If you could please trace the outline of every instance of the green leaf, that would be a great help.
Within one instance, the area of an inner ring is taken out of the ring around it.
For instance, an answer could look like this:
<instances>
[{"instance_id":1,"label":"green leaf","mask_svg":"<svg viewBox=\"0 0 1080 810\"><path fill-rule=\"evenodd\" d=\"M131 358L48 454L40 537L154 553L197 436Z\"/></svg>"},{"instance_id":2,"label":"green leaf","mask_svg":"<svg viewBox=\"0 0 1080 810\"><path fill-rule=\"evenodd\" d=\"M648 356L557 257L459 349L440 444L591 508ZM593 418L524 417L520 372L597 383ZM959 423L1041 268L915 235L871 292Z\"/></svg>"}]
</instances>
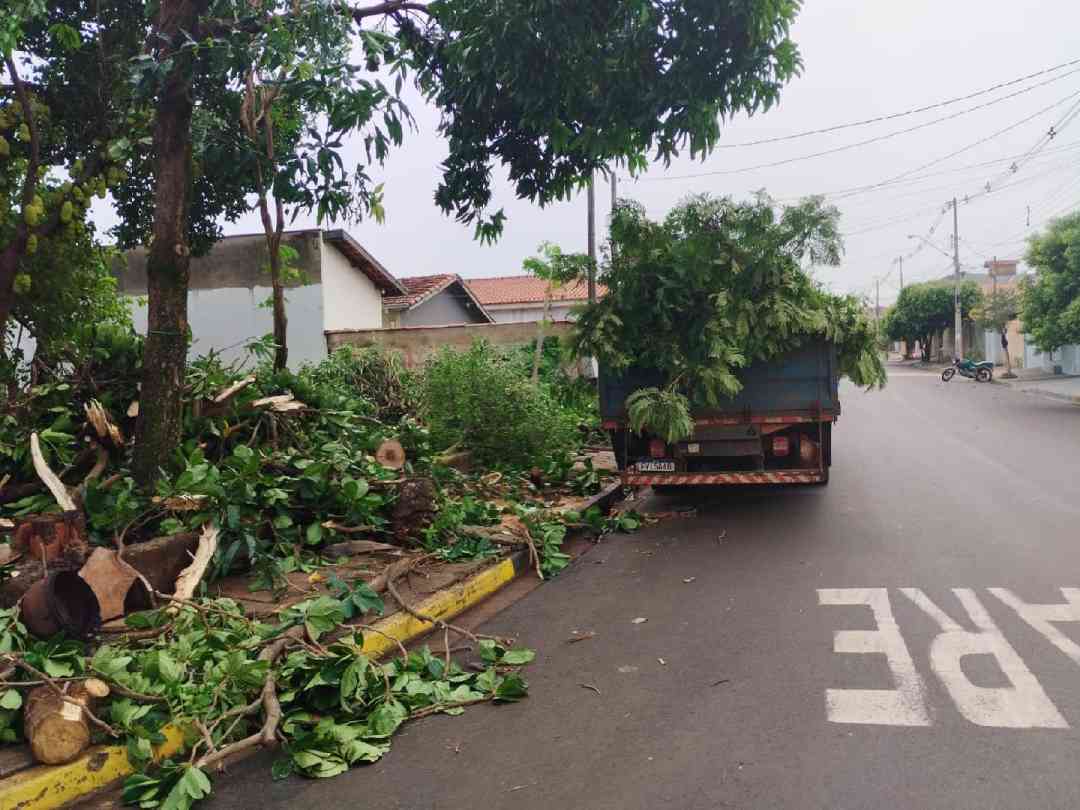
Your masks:
<instances>
[{"instance_id":1,"label":"green leaf","mask_svg":"<svg viewBox=\"0 0 1080 810\"><path fill-rule=\"evenodd\" d=\"M318 545L322 542L323 536L323 530L321 524L317 522L315 522L308 525L305 534L305 542L309 545Z\"/></svg>"},{"instance_id":2,"label":"green leaf","mask_svg":"<svg viewBox=\"0 0 1080 810\"><path fill-rule=\"evenodd\" d=\"M22 698L19 692L14 689L9 689L0 694L0 708L11 710L19 709L22 705Z\"/></svg>"},{"instance_id":3,"label":"green leaf","mask_svg":"<svg viewBox=\"0 0 1080 810\"><path fill-rule=\"evenodd\" d=\"M389 700L372 712L368 719L369 736L378 737L388 737L392 735L408 716L408 711L403 704L396 700Z\"/></svg>"},{"instance_id":4,"label":"green leaf","mask_svg":"<svg viewBox=\"0 0 1080 810\"><path fill-rule=\"evenodd\" d=\"M501 664L512 665L523 665L532 662L535 658L535 650L520 648L515 648L504 653L501 659Z\"/></svg>"},{"instance_id":5,"label":"green leaf","mask_svg":"<svg viewBox=\"0 0 1080 810\"><path fill-rule=\"evenodd\" d=\"M514 702L526 696L528 687L527 682L519 675L513 674L504 678L495 690L494 699L499 702Z\"/></svg>"},{"instance_id":6,"label":"green leaf","mask_svg":"<svg viewBox=\"0 0 1080 810\"><path fill-rule=\"evenodd\" d=\"M328 596L323 596L312 601L304 611L304 621L308 632L314 640L321 635L334 629L345 621L345 611L340 601Z\"/></svg>"}]
</instances>

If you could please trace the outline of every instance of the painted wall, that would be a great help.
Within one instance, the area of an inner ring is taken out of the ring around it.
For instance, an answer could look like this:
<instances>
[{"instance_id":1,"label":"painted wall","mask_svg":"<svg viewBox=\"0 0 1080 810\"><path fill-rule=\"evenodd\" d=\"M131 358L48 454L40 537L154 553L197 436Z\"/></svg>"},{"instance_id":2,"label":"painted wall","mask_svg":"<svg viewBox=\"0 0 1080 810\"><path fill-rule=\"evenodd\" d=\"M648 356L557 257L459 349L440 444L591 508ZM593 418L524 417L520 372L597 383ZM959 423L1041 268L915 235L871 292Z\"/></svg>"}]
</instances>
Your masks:
<instances>
[{"instance_id":1,"label":"painted wall","mask_svg":"<svg viewBox=\"0 0 1080 810\"><path fill-rule=\"evenodd\" d=\"M453 285L414 309L400 313L399 326L406 327L440 326L455 324L482 323L483 319L459 285Z\"/></svg>"},{"instance_id":2,"label":"painted wall","mask_svg":"<svg viewBox=\"0 0 1080 810\"><path fill-rule=\"evenodd\" d=\"M321 330L368 329L380 328L382 324L382 297L380 291L370 279L356 268L334 247L323 243L321 253L322 297L323 320Z\"/></svg>"},{"instance_id":3,"label":"painted wall","mask_svg":"<svg viewBox=\"0 0 1080 810\"><path fill-rule=\"evenodd\" d=\"M490 315L499 323L505 323L536 322L542 319L543 307L539 306L496 305L486 307ZM572 311L575 305L565 305L553 304L550 317L553 322L568 321L572 319Z\"/></svg>"},{"instance_id":4,"label":"painted wall","mask_svg":"<svg viewBox=\"0 0 1080 810\"><path fill-rule=\"evenodd\" d=\"M206 354L210 349L218 350L227 362L248 360L244 345L273 331L271 309L259 306L271 296L271 287L256 286L249 288L194 289L188 292L189 321L194 339L189 352L190 357ZM286 293L286 307L288 319L289 366L295 368L304 362L317 361L325 357L326 351L322 330L322 284L288 289ZM136 330L145 335L147 327L147 308L144 299L133 308L133 320Z\"/></svg>"},{"instance_id":5,"label":"painted wall","mask_svg":"<svg viewBox=\"0 0 1080 810\"><path fill-rule=\"evenodd\" d=\"M1063 374L1080 375L1080 346L1076 345L1065 346L1051 353L1040 352L1029 339L1026 344L1025 359L1025 367L1032 368L1041 368L1049 373L1053 372L1055 367L1060 366Z\"/></svg>"},{"instance_id":6,"label":"painted wall","mask_svg":"<svg viewBox=\"0 0 1080 810\"><path fill-rule=\"evenodd\" d=\"M423 365L427 358L445 346L466 350L476 339L483 339L495 346L510 346L527 345L536 339L536 323L496 323L429 327L340 331L327 333L326 338L328 348L331 352L341 346L350 345L363 346L378 345L400 353L408 367L417 367ZM555 323L547 330L546 335L565 336L571 331L571 325L566 323Z\"/></svg>"}]
</instances>

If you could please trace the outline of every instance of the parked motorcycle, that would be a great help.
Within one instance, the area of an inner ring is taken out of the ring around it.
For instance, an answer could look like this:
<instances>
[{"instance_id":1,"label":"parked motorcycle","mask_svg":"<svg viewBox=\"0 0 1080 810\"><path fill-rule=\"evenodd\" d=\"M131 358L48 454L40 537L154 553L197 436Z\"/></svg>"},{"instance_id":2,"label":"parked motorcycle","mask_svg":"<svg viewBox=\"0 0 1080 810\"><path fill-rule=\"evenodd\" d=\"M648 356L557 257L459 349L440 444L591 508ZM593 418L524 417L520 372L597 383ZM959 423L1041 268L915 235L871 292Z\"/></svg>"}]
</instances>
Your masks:
<instances>
[{"instance_id":1,"label":"parked motorcycle","mask_svg":"<svg viewBox=\"0 0 1080 810\"><path fill-rule=\"evenodd\" d=\"M958 373L962 376L981 382L992 382L994 364L990 361L977 362L969 359L954 359L953 366L945 369L942 373L942 380L948 382Z\"/></svg>"}]
</instances>

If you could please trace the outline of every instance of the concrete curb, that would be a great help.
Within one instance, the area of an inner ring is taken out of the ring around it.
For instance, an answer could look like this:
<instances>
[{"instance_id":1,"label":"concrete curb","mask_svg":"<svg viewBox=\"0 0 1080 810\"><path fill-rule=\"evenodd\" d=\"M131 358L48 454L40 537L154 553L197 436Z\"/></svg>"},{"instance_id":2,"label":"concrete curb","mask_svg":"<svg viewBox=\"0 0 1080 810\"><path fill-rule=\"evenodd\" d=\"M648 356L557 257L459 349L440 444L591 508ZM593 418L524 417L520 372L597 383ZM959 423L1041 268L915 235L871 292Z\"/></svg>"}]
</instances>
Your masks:
<instances>
[{"instance_id":1,"label":"concrete curb","mask_svg":"<svg viewBox=\"0 0 1080 810\"><path fill-rule=\"evenodd\" d=\"M124 746L103 745L93 747L73 762L58 766L38 765L0 779L0 808L15 810L53 810L105 788L133 773ZM528 551L522 550L468 578L432 595L417 606L418 612L443 620L452 618L479 604L514 580L518 576L531 570ZM427 634L436 626L400 611L372 625L379 633L365 632L363 652L372 657L378 657ZM163 729L167 741L154 752L157 759L164 759L181 751L184 746L184 733L179 727L169 725ZM622 494L622 485L616 481L585 503L581 511L597 506L606 513Z\"/></svg>"},{"instance_id":2,"label":"concrete curb","mask_svg":"<svg viewBox=\"0 0 1080 810\"><path fill-rule=\"evenodd\" d=\"M1034 386L1027 386L1019 384L1014 381L1006 381L995 379L994 382L1002 385L1019 393L1027 394L1057 401L1064 402L1075 405L1080 405L1080 395L1072 395L1050 391Z\"/></svg>"}]
</instances>

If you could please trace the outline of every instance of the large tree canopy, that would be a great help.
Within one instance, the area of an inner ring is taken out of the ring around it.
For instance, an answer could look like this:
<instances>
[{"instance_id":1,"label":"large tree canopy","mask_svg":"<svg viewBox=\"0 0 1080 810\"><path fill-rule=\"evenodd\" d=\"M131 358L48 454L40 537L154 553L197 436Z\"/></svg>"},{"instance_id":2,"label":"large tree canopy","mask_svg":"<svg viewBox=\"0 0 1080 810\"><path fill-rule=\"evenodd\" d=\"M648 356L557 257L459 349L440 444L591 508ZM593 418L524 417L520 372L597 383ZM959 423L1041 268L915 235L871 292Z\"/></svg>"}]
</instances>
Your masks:
<instances>
[{"instance_id":1,"label":"large tree canopy","mask_svg":"<svg viewBox=\"0 0 1080 810\"><path fill-rule=\"evenodd\" d=\"M838 265L842 248L838 228L839 212L816 197L778 211L768 197L761 195L752 202L735 202L727 198L692 197L673 210L662 223L648 220L641 205L625 203L618 208L612 224L613 257L600 276L608 294L579 313L576 346L615 370L636 366L662 371L676 388L689 391L692 397L711 403L741 390L737 370L758 360L768 360L819 335L838 344L841 370L859 385L883 385L886 376L875 344L875 330L854 298L829 295L803 269L803 265Z\"/></svg>"},{"instance_id":2,"label":"large tree canopy","mask_svg":"<svg viewBox=\"0 0 1080 810\"><path fill-rule=\"evenodd\" d=\"M1054 351L1062 346L1080 342L1080 212L1054 221L1043 234L1032 237L1025 261L1036 271L1035 279L1027 278L1022 288L1021 316L1024 327L1042 351Z\"/></svg>"}]
</instances>

